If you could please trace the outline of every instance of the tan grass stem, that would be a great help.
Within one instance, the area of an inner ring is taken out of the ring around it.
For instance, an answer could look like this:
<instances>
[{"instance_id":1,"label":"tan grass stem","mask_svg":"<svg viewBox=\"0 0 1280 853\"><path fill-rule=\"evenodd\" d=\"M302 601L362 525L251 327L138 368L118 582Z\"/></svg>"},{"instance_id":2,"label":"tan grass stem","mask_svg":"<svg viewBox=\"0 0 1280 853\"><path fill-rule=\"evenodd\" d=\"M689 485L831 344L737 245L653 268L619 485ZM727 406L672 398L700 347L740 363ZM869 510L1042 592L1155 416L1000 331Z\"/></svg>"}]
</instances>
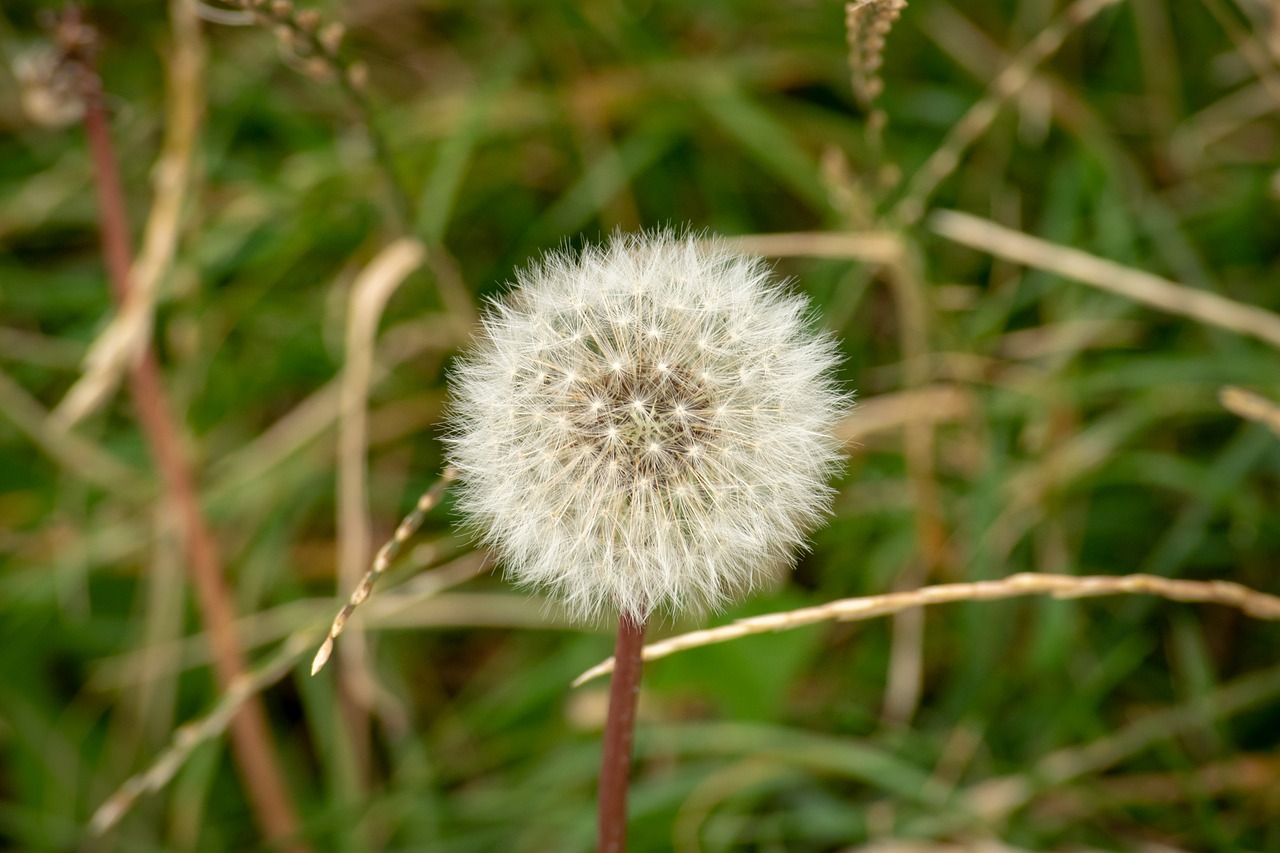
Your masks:
<instances>
[{"instance_id":1,"label":"tan grass stem","mask_svg":"<svg viewBox=\"0 0 1280 853\"><path fill-rule=\"evenodd\" d=\"M368 504L368 458L369 432L368 396L373 377L373 361L378 326L385 307L404 280L425 261L426 249L417 239L403 237L389 244L358 274L350 289L345 340L345 359L340 379L336 491L336 527L338 538L338 568L336 580L339 592L355 587L369 562L372 546L372 535ZM369 779L371 759L368 718L370 711L380 712L384 720L403 720L405 714L377 684L368 663L368 644L357 626L344 646L341 680L338 687L342 699L343 715L356 768L354 775L363 790Z\"/></svg>"},{"instance_id":2,"label":"tan grass stem","mask_svg":"<svg viewBox=\"0 0 1280 853\"><path fill-rule=\"evenodd\" d=\"M1263 424L1275 434L1280 437L1280 407L1274 402L1260 395L1232 386L1226 386L1219 391L1219 400L1223 407L1243 418Z\"/></svg>"},{"instance_id":3,"label":"tan grass stem","mask_svg":"<svg viewBox=\"0 0 1280 853\"><path fill-rule=\"evenodd\" d=\"M886 264L895 262L903 256L905 249L901 238L891 231L866 231L853 233L821 232L767 233L723 238L723 242L739 252L767 257L801 257L857 260L875 264Z\"/></svg>"},{"instance_id":4,"label":"tan grass stem","mask_svg":"<svg viewBox=\"0 0 1280 853\"><path fill-rule=\"evenodd\" d=\"M1049 242L972 215L950 210L939 210L930 215L929 228L945 238L1004 259L1054 273L1164 311L1259 339L1275 347L1280 347L1280 316L1264 309L1234 301L1213 293L1199 290L1074 249Z\"/></svg>"},{"instance_id":5,"label":"tan grass stem","mask_svg":"<svg viewBox=\"0 0 1280 853\"><path fill-rule=\"evenodd\" d=\"M267 628L271 629L269 640L285 634L284 644L263 663L230 686L207 714L176 729L169 746L143 771L127 780L95 813L89 827L96 833L107 832L145 793L158 791L170 782L198 745L222 736L238 709L250 698L285 676L313 641L323 623L311 615L319 602L296 602L304 605L305 617L296 619L282 613L298 609L289 605L242 620L243 634L262 641ZM423 620L408 618L412 609L439 596L443 600L434 624L460 626L505 624L532 627L515 619L507 623L500 622L503 616L528 616L528 602L521 597L518 608L494 607L495 601L507 602L512 596L491 597L478 600L476 595L453 600L440 593L475 576L489 566L485 555L473 551L436 569L417 575L396 594L378 599L370 609L373 623L382 627L404 627L406 623L421 627ZM186 640L128 653L101 670L94 683L101 688L139 681L127 672L151 664L150 676L174 675L191 664ZM270 625L263 624L256 629L247 622L270 616ZM286 627L304 624L290 633L273 633L283 623Z\"/></svg>"},{"instance_id":6,"label":"tan grass stem","mask_svg":"<svg viewBox=\"0 0 1280 853\"><path fill-rule=\"evenodd\" d=\"M155 188L153 203L144 229L141 249L129 273L130 289L116 316L92 344L84 360L85 370L54 409L51 420L60 429L67 430L103 405L119 385L131 363L148 344L161 283L171 267L178 243L182 215L194 169L193 162L204 106L205 45L201 34L195 0L174 0L170 4L172 40L166 60L167 90L164 124L165 136L160 155L152 171Z\"/></svg>"},{"instance_id":7,"label":"tan grass stem","mask_svg":"<svg viewBox=\"0 0 1280 853\"><path fill-rule=\"evenodd\" d=\"M836 434L840 439L850 444L868 439L878 434L901 429L913 422L923 421L936 424L956 421L969 417L975 410L974 395L962 385L938 383L862 399L837 425Z\"/></svg>"},{"instance_id":8,"label":"tan grass stem","mask_svg":"<svg viewBox=\"0 0 1280 853\"><path fill-rule=\"evenodd\" d=\"M172 779L198 746L222 735L247 702L253 701L259 692L282 678L293 666L311 644L314 633L309 629L293 634L269 660L252 671L238 677L226 687L213 709L206 715L175 730L168 748L143 772L131 777L94 812L89 824L90 832L98 836L109 831L133 806L141 795L160 790Z\"/></svg>"},{"instance_id":9,"label":"tan grass stem","mask_svg":"<svg viewBox=\"0 0 1280 853\"><path fill-rule=\"evenodd\" d=\"M313 677L325 666L332 653L336 639L342 634L353 611L368 598L376 581L387 569L394 560L403 546L413 535L421 525L427 513L438 504L448 486L458 475L453 468L446 468L437 482L420 497L415 507L401 522L390 540L384 543L375 556L372 566L356 586L348 601L334 618L327 636L313 659L311 670Z\"/></svg>"},{"instance_id":10,"label":"tan grass stem","mask_svg":"<svg viewBox=\"0 0 1280 853\"><path fill-rule=\"evenodd\" d=\"M654 661L677 652L757 634L787 630L827 621L860 621L931 605L967 601L989 601L1046 594L1061 599L1124 595L1151 595L1175 601L1218 604L1235 608L1252 617L1265 620L1280 620L1280 597L1256 591L1234 582L1178 580L1143 574L1079 576L1021 573L998 580L935 585L916 590L840 600L816 606L740 619L728 625L683 634L644 647L643 660ZM615 661L611 658L581 674L572 684L578 686L613 671Z\"/></svg>"}]
</instances>

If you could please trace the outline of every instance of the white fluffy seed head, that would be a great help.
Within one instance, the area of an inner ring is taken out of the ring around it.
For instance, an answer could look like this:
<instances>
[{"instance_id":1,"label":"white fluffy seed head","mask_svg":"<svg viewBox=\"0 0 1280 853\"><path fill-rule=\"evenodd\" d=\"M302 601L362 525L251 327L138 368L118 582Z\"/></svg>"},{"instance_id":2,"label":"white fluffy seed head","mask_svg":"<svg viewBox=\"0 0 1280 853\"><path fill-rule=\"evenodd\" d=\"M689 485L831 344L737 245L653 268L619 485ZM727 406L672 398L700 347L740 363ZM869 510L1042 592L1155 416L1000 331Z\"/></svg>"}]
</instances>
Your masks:
<instances>
[{"instance_id":1,"label":"white fluffy seed head","mask_svg":"<svg viewBox=\"0 0 1280 853\"><path fill-rule=\"evenodd\" d=\"M831 491L825 482L838 466L841 454L832 429L848 403L830 375L838 359L833 339L812 329L806 300L783 291L762 262L688 236L659 233L616 237L579 255L554 253L518 275L517 286L489 308L477 344L455 369L447 444L450 463L460 472L459 507L480 539L495 550L511 579L522 585L546 587L576 615L589 620L611 611L646 619L656 610L679 612L718 606L752 589L789 563L808 531L829 509Z\"/></svg>"}]
</instances>

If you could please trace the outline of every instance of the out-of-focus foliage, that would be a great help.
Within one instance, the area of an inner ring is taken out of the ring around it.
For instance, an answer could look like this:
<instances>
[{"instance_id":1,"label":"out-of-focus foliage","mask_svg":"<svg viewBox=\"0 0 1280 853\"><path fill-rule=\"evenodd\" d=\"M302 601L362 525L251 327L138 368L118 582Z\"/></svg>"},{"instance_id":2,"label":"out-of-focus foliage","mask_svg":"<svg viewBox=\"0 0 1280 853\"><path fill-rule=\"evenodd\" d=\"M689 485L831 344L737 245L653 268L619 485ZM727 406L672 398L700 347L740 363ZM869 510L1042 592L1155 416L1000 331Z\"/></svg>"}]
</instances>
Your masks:
<instances>
[{"instance_id":1,"label":"out-of-focus foliage","mask_svg":"<svg viewBox=\"0 0 1280 853\"><path fill-rule=\"evenodd\" d=\"M779 259L845 343L845 380L867 401L924 384L956 387L964 405L911 440L900 424L854 444L833 517L792 577L719 620L933 581L991 578L1019 571L1158 574L1280 588L1280 438L1221 409L1216 393L1228 383L1280 398L1277 352L1263 343L965 249L887 216L905 183L1012 56L1062 11L1047 0L962 5L918 0L894 27L884 57L884 155L876 156L849 85L843 10L837 2L379 2L320 6L350 28L344 51L369 69L368 93L430 261L399 288L384 314L369 412L369 512L376 537L386 535L438 473L445 374L464 336L466 306L441 297L453 281L480 303L536 252L625 229L683 223L721 233L896 230L910 259L896 268L846 259ZM1015 848L1280 850L1280 628L1219 608L1108 599L965 604L929 611L917 648L908 622L820 626L687 652L646 669L630 825L634 850L820 850L892 843L999 840ZM75 382L85 350L114 314L99 254L97 215L83 133L31 126L7 70L0 88L0 848L217 851L261 843L224 740L201 745L162 794L145 796L105 840L86 841L92 810L218 699L175 525L125 394L75 429L73 437L129 474L95 481L40 420ZM292 630L327 624L337 600L335 381L344 364L348 294L354 274L397 234L388 183L360 116L338 86L289 67L269 29L206 23L206 109L176 259L163 280L154 339L255 660L265 659ZM1280 27L1264 2L1127 0L1074 31L981 137L931 201L1238 301L1280 311ZM312 680L303 661L263 694L307 843L319 850L570 851L590 849L603 694L598 683L572 692L569 680L610 652L607 631L565 627L548 608L487 575L407 606L365 637L378 700L365 715L337 665ZM164 5L119 1L90 5L135 235L146 219L163 128L169 26ZM417 550L378 587L386 596L418 569L467 556L446 506L428 519ZM0 47L8 64L43 41L38 4L16 0L0 12ZM902 690L922 666L918 706Z\"/></svg>"}]
</instances>

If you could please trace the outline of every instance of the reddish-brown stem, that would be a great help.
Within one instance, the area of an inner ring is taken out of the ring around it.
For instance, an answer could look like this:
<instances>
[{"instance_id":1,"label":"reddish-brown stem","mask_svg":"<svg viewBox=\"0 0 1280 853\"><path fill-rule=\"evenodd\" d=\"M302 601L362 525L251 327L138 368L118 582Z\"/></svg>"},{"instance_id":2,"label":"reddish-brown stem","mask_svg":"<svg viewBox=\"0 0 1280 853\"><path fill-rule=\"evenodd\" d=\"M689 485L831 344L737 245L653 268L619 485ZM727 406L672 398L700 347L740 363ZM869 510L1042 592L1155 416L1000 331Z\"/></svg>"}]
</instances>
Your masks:
<instances>
[{"instance_id":1,"label":"reddish-brown stem","mask_svg":"<svg viewBox=\"0 0 1280 853\"><path fill-rule=\"evenodd\" d=\"M215 540L202 515L194 480L183 458L178 429L174 423L154 351L148 346L129 371L128 391L155 465L161 476L167 502L177 510L189 568L203 623L208 631L217 683L224 692L247 671L246 656L236 635L234 606L224 579ZM256 696L246 701L231 723L231 745L257 821L268 838L285 843L290 851L307 849L296 842L297 818L277 760L263 704ZM81 74L85 108L84 123L92 161L100 214L103 257L117 304L123 304L128 297L131 254L124 194L97 75L86 63ZM80 30L78 15L72 10L63 25Z\"/></svg>"},{"instance_id":2,"label":"reddish-brown stem","mask_svg":"<svg viewBox=\"0 0 1280 853\"><path fill-rule=\"evenodd\" d=\"M624 853L626 848L627 797L636 711L642 667L642 652L646 624L625 613L620 616L615 651L615 667L611 679L609 706L604 737L599 793L598 850L602 853Z\"/></svg>"}]
</instances>

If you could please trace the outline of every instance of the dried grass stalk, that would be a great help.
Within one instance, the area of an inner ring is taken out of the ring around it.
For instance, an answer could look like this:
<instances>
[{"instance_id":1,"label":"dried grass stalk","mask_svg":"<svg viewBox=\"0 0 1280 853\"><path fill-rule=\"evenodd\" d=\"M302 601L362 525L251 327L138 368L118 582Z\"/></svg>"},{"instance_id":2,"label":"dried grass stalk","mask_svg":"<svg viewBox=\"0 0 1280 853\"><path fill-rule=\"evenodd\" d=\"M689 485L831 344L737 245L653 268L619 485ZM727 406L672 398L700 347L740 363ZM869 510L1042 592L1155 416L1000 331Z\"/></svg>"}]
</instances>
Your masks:
<instances>
[{"instance_id":1,"label":"dried grass stalk","mask_svg":"<svg viewBox=\"0 0 1280 853\"><path fill-rule=\"evenodd\" d=\"M845 4L845 19L852 89L860 105L869 111L883 89L883 81L880 75L886 38L893 25L907 5L906 0L858 0Z\"/></svg>"},{"instance_id":2,"label":"dried grass stalk","mask_svg":"<svg viewBox=\"0 0 1280 853\"><path fill-rule=\"evenodd\" d=\"M367 599L376 581L386 570L398 554L404 543L410 539L420 526L427 513L438 504L448 486L458 474L453 468L446 468L437 482L420 497L413 511L403 519L393 535L379 550L370 569L361 580L348 601L334 619L327 636L313 659L311 674L315 675L325 666L332 652L336 638L342 633L352 612Z\"/></svg>"},{"instance_id":3,"label":"dried grass stalk","mask_svg":"<svg viewBox=\"0 0 1280 853\"><path fill-rule=\"evenodd\" d=\"M1226 409L1243 418L1263 424L1280 437L1280 406L1266 398L1248 391L1232 386L1226 386L1219 391L1219 401Z\"/></svg>"},{"instance_id":4,"label":"dried grass stalk","mask_svg":"<svg viewBox=\"0 0 1280 853\"><path fill-rule=\"evenodd\" d=\"M930 215L929 224L932 230L948 239L1007 260L1051 272L1164 311L1259 339L1280 348L1280 315L1258 307L1237 302L1213 293L1193 288L1074 249L1052 243L973 215L949 210L939 210Z\"/></svg>"},{"instance_id":5,"label":"dried grass stalk","mask_svg":"<svg viewBox=\"0 0 1280 853\"><path fill-rule=\"evenodd\" d=\"M1132 594L1152 595L1176 601L1220 604L1233 607L1257 619L1280 620L1280 597L1260 592L1233 582L1177 580L1144 574L1117 576L1076 576L1033 573L1019 573L1000 580L936 585L911 591L839 600L822 605L740 619L728 625L687 633L646 646L643 655L646 661L659 659L680 651L762 633L786 630L826 621L859 621L930 605L964 601L987 601L1045 594L1060 599ZM580 675L573 683L575 687L613 671L612 657Z\"/></svg>"}]
</instances>

